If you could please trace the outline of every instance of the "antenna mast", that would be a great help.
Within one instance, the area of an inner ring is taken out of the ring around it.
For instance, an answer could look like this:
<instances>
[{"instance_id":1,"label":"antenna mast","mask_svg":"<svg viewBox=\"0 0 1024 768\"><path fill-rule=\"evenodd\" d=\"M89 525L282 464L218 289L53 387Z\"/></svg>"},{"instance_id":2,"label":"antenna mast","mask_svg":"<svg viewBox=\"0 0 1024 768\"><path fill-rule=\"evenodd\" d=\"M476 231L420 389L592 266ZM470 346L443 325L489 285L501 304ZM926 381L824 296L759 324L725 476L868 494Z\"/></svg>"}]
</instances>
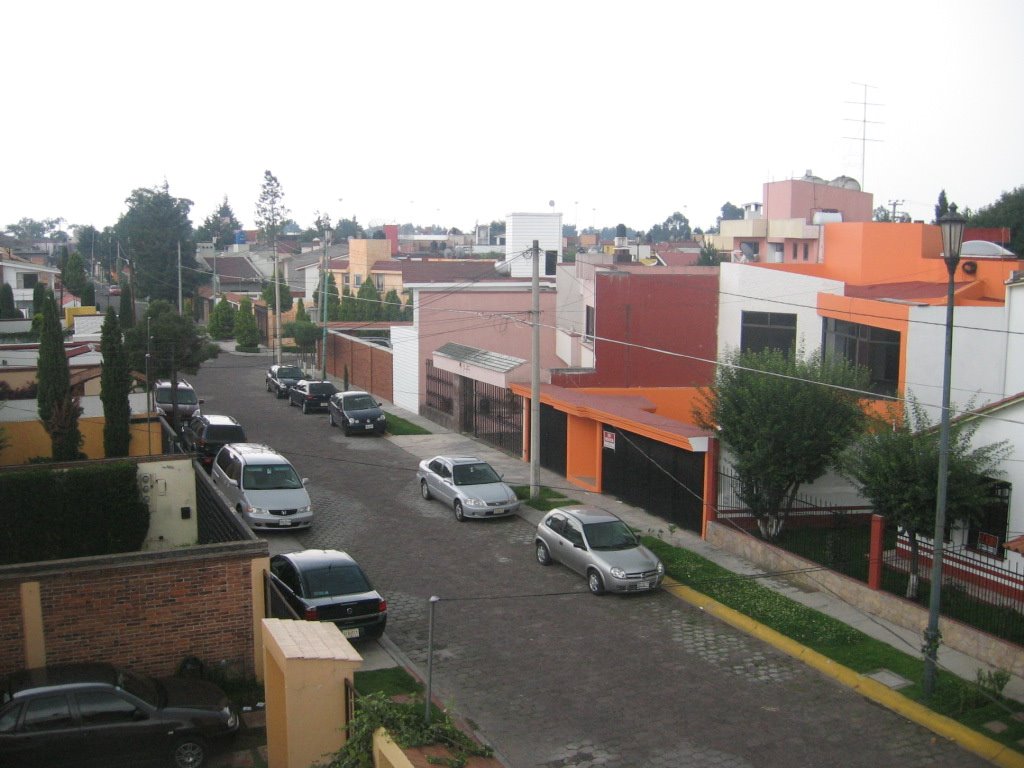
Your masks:
<instances>
[{"instance_id":1,"label":"antenna mast","mask_svg":"<svg viewBox=\"0 0 1024 768\"><path fill-rule=\"evenodd\" d=\"M844 138L861 142L861 173L860 178L861 190L866 190L865 173L866 143L870 141L875 142L881 141L877 139L869 139L867 136L867 124L878 125L882 123L875 121L869 121L867 118L867 108L870 106L885 106L881 104L868 102L868 88L875 88L875 86L863 83L858 83L854 82L853 85L863 87L863 95L861 101L847 101L846 104L853 104L861 106L862 110L862 114L860 119L845 118L849 121L861 123L861 136L857 137L844 137Z\"/></svg>"}]
</instances>

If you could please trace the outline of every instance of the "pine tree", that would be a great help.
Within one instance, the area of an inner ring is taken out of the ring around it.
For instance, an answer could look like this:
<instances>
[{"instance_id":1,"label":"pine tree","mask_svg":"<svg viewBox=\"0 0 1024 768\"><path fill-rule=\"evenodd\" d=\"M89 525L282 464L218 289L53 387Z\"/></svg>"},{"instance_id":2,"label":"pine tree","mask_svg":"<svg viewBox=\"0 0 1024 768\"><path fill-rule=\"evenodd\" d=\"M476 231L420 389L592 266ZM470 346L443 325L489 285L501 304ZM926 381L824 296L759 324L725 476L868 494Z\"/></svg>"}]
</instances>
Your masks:
<instances>
[{"instance_id":1,"label":"pine tree","mask_svg":"<svg viewBox=\"0 0 1024 768\"><path fill-rule=\"evenodd\" d=\"M124 330L134 327L135 323L135 314L132 290L130 284L123 282L121 284L121 294L118 315L120 327Z\"/></svg>"},{"instance_id":2,"label":"pine tree","mask_svg":"<svg viewBox=\"0 0 1024 768\"><path fill-rule=\"evenodd\" d=\"M372 279L367 279L362 284L357 293L356 311L357 315L355 319L362 321L373 321L382 319L383 315L380 300L380 296Z\"/></svg>"},{"instance_id":3,"label":"pine tree","mask_svg":"<svg viewBox=\"0 0 1024 768\"><path fill-rule=\"evenodd\" d=\"M101 398L104 414L104 451L106 457L127 456L129 452L130 435L130 407L128 398L131 387L131 380L119 322L115 311L109 306L102 328L101 349L103 360L101 376Z\"/></svg>"},{"instance_id":4,"label":"pine tree","mask_svg":"<svg viewBox=\"0 0 1024 768\"><path fill-rule=\"evenodd\" d=\"M226 299L222 298L217 304L212 312L208 328L209 335L214 339L228 339L233 337L235 333L235 322L237 311L231 303Z\"/></svg>"},{"instance_id":5,"label":"pine tree","mask_svg":"<svg viewBox=\"0 0 1024 768\"><path fill-rule=\"evenodd\" d=\"M259 337L250 299L246 297L241 300L237 316L235 320L235 337L237 347L246 351L258 349Z\"/></svg>"},{"instance_id":6,"label":"pine tree","mask_svg":"<svg viewBox=\"0 0 1024 768\"><path fill-rule=\"evenodd\" d=\"M390 321L397 321L401 319L403 306L396 290L391 288L386 294L382 305L383 309L383 319Z\"/></svg>"},{"instance_id":7,"label":"pine tree","mask_svg":"<svg viewBox=\"0 0 1024 768\"><path fill-rule=\"evenodd\" d=\"M310 322L310 318L304 307L303 299L299 298L296 303L295 323Z\"/></svg>"},{"instance_id":8,"label":"pine tree","mask_svg":"<svg viewBox=\"0 0 1024 768\"><path fill-rule=\"evenodd\" d=\"M34 317L42 312L42 308L46 297L47 287L45 283L37 283L33 289L33 301L32 316Z\"/></svg>"}]
</instances>

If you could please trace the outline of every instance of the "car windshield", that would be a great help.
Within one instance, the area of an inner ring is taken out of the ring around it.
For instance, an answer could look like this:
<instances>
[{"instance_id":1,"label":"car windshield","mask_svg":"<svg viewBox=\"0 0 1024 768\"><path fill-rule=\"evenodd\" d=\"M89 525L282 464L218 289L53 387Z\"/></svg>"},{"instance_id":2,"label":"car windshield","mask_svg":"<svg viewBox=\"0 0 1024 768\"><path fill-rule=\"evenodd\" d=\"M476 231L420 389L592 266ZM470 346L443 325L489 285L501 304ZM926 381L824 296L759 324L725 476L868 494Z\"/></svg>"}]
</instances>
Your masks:
<instances>
[{"instance_id":1,"label":"car windshield","mask_svg":"<svg viewBox=\"0 0 1024 768\"><path fill-rule=\"evenodd\" d=\"M453 466L453 478L455 485L459 486L468 485L477 485L501 482L501 478L497 474L490 465L484 462L472 464L461 464Z\"/></svg>"},{"instance_id":2,"label":"car windshield","mask_svg":"<svg viewBox=\"0 0 1024 768\"><path fill-rule=\"evenodd\" d=\"M197 398L195 390L177 387L177 404L190 405L197 403ZM162 404L168 404L172 403L172 387L157 388L155 398L156 402Z\"/></svg>"},{"instance_id":3,"label":"car windshield","mask_svg":"<svg viewBox=\"0 0 1024 768\"><path fill-rule=\"evenodd\" d=\"M311 394L324 395L329 395L334 394L337 390L334 385L328 382L315 382L308 385L308 389Z\"/></svg>"},{"instance_id":4,"label":"car windshield","mask_svg":"<svg viewBox=\"0 0 1024 768\"><path fill-rule=\"evenodd\" d=\"M585 534L591 548L597 550L618 550L634 548L639 544L636 537L630 528L623 521L616 520L600 523L593 523L584 525Z\"/></svg>"},{"instance_id":5,"label":"car windshield","mask_svg":"<svg viewBox=\"0 0 1024 768\"><path fill-rule=\"evenodd\" d=\"M157 682L153 679L140 676L126 670L119 670L117 684L120 688L151 705L155 708L160 706L160 695Z\"/></svg>"},{"instance_id":6,"label":"car windshield","mask_svg":"<svg viewBox=\"0 0 1024 768\"><path fill-rule=\"evenodd\" d=\"M364 410L378 407L376 401L368 394L347 396L344 399L344 408L348 410Z\"/></svg>"},{"instance_id":7,"label":"car windshield","mask_svg":"<svg viewBox=\"0 0 1024 768\"><path fill-rule=\"evenodd\" d=\"M243 488L253 490L269 490L296 489L302 487L302 482L290 464L276 464L274 465L264 465L246 466L243 473Z\"/></svg>"},{"instance_id":8,"label":"car windshield","mask_svg":"<svg viewBox=\"0 0 1024 768\"><path fill-rule=\"evenodd\" d=\"M356 564L332 566L305 571L304 576L308 593L306 597L315 598L366 592L372 590L364 574Z\"/></svg>"},{"instance_id":9,"label":"car windshield","mask_svg":"<svg viewBox=\"0 0 1024 768\"><path fill-rule=\"evenodd\" d=\"M297 367L280 367L277 372L277 378L298 379L302 379L305 375L301 369Z\"/></svg>"}]
</instances>

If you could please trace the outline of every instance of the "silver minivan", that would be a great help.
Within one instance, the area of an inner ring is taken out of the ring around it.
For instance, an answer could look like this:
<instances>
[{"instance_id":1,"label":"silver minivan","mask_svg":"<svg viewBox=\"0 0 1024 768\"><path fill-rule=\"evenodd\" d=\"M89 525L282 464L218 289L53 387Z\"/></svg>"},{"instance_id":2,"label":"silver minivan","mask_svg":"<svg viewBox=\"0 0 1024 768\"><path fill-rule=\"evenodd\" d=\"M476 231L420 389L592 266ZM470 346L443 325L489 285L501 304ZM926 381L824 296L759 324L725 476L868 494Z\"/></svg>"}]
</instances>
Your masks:
<instances>
[{"instance_id":1,"label":"silver minivan","mask_svg":"<svg viewBox=\"0 0 1024 768\"><path fill-rule=\"evenodd\" d=\"M224 446L218 453L211 469L211 478L217 487L250 527L255 530L309 528L313 517L308 494L305 487L308 478L300 478L289 461L266 445L251 443L231 443Z\"/></svg>"}]
</instances>

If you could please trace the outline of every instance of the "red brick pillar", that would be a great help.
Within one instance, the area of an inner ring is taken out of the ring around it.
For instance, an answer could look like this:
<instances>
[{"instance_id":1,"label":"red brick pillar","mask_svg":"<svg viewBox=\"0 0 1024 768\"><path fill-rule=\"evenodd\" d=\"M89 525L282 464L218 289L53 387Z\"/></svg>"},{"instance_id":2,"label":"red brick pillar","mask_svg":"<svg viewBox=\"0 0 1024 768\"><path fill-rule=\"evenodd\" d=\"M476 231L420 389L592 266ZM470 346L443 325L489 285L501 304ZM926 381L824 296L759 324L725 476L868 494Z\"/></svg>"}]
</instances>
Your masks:
<instances>
[{"instance_id":1,"label":"red brick pillar","mask_svg":"<svg viewBox=\"0 0 1024 768\"><path fill-rule=\"evenodd\" d=\"M869 589L880 590L882 582L882 559L885 524L884 516L873 514L871 520L871 530L869 554L869 562L868 583Z\"/></svg>"}]
</instances>

